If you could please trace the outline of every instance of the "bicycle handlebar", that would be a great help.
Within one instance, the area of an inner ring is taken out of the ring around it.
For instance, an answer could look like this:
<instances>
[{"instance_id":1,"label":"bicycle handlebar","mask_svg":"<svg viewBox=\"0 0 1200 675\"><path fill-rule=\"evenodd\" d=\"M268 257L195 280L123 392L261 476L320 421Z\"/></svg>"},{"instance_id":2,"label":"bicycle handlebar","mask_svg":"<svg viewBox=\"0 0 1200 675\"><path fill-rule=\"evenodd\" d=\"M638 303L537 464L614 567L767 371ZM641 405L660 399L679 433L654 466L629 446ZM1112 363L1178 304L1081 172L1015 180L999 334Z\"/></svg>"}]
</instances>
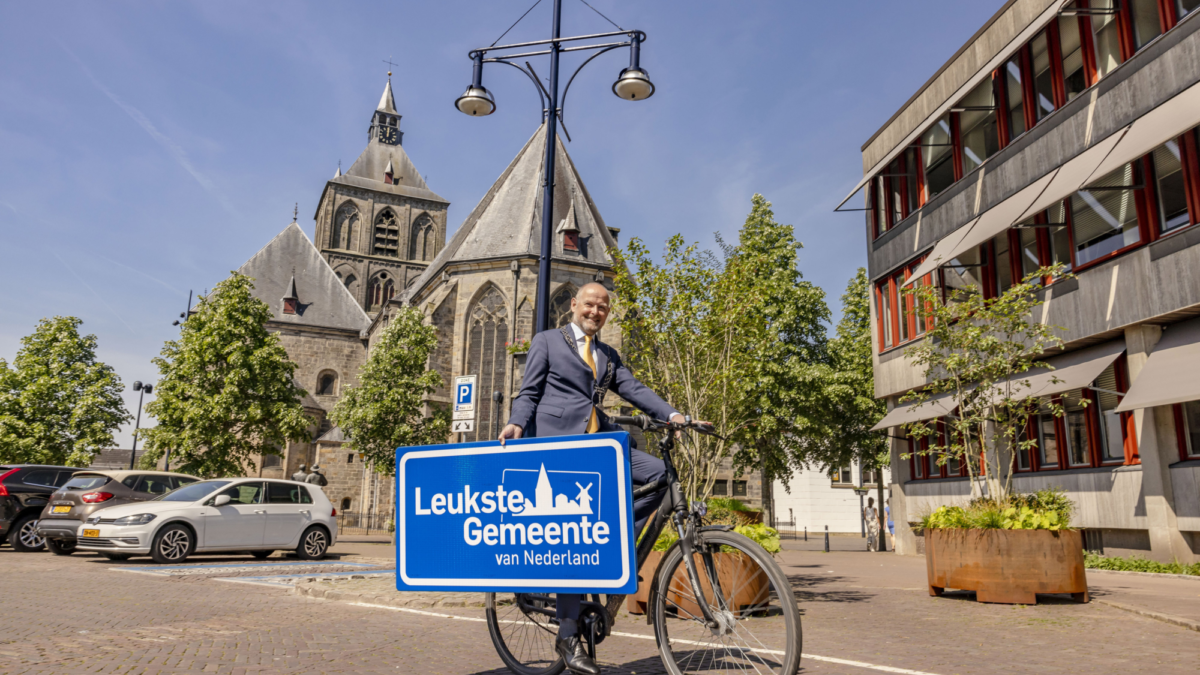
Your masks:
<instances>
[{"instance_id":1,"label":"bicycle handlebar","mask_svg":"<svg viewBox=\"0 0 1200 675\"><path fill-rule=\"evenodd\" d=\"M655 419L645 415L634 415L632 416L616 416L611 418L614 423L639 427L645 431L660 431L673 430L678 431L691 430L708 435L716 435L715 428L711 424L692 421L690 417L686 417L684 423L679 423Z\"/></svg>"}]
</instances>

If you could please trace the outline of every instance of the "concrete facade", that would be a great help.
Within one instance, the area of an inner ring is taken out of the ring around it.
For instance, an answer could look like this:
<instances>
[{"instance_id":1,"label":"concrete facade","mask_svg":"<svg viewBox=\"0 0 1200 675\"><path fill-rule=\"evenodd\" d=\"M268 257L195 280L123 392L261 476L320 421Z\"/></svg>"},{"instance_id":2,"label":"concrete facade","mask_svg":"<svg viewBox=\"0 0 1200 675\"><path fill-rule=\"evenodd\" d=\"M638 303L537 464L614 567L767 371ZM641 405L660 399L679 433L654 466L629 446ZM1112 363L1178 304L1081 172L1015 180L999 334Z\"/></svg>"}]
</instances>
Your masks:
<instances>
[{"instance_id":1,"label":"concrete facade","mask_svg":"<svg viewBox=\"0 0 1200 675\"><path fill-rule=\"evenodd\" d=\"M935 244L984 213L1200 81L1200 23L1194 12L1132 55L1113 70L899 222L867 245L870 277L876 282L929 252ZM1192 561L1200 558L1200 497L1195 462L1181 461L1175 418L1171 405L1133 412L1138 459L1124 465L1017 474L1013 486L1020 491L1063 487L1077 504L1075 525L1102 532L1106 551L1139 553L1162 560ZM1200 230L1187 227L1077 272L1077 277L1047 287L1041 322L1064 327L1064 352L1114 340L1124 344L1128 383L1135 382L1164 328L1200 313L1200 246ZM1060 3L1043 0L1015 0L1008 3L958 54L863 147L864 172L878 173L880 162L910 140L946 104L955 102L965 90L1052 20ZM899 457L907 444L893 439L893 506L897 522L913 522L942 504L962 502L974 494L966 479L913 480L909 462ZM907 345L882 351L877 339L874 343L875 393L894 407L902 394L927 383L923 375L905 356ZM906 528L896 527L900 552L916 552L916 537ZM872 303L872 324L879 327L879 305Z\"/></svg>"},{"instance_id":2,"label":"concrete facade","mask_svg":"<svg viewBox=\"0 0 1200 675\"><path fill-rule=\"evenodd\" d=\"M864 484L860 480L858 464L849 466L851 483L837 482L831 478L830 472L820 467L809 467L793 473L787 486L778 480L773 484L771 492L775 510L775 525L780 531L802 533L806 530L810 537L824 532L826 527L831 534L862 534L861 504L865 506L867 497L873 497L878 505L879 499L877 483L869 481ZM888 498L889 471L885 469L883 473L885 486L884 499ZM855 494L855 488L860 486L868 489L869 493L861 499Z\"/></svg>"}]
</instances>

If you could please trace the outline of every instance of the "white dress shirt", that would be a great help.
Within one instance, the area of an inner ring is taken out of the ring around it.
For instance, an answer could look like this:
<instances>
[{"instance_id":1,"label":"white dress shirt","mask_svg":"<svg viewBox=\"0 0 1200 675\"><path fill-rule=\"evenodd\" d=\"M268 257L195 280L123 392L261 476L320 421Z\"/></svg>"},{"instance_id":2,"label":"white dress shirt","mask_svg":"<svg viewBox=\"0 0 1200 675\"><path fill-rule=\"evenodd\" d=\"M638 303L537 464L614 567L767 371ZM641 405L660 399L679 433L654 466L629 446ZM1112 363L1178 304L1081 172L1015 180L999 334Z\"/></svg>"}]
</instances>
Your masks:
<instances>
[{"instance_id":1,"label":"white dress shirt","mask_svg":"<svg viewBox=\"0 0 1200 675\"><path fill-rule=\"evenodd\" d=\"M587 359L585 350L588 344L584 331L577 325L573 322L569 323L576 342L577 351L586 364ZM598 363L596 356L597 350L594 336L591 342L591 350L593 363Z\"/></svg>"}]
</instances>

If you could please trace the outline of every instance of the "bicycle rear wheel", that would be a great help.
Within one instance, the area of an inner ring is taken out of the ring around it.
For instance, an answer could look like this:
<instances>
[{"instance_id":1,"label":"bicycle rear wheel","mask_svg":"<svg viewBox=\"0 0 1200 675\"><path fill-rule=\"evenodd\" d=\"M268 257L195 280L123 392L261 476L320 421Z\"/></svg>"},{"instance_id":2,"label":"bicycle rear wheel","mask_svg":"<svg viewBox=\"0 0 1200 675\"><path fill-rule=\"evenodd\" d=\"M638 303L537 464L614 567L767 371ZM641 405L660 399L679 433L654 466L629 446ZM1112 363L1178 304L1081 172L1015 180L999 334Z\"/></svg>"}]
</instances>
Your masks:
<instances>
[{"instance_id":1,"label":"bicycle rear wheel","mask_svg":"<svg viewBox=\"0 0 1200 675\"><path fill-rule=\"evenodd\" d=\"M701 581L701 598L697 598L687 574L682 548L674 547L662 562L656 580L656 592L651 611L661 657L671 675L690 673L754 672L793 675L799 669L802 644L801 619L789 581L771 555L755 542L740 534L724 531L700 532L694 558ZM704 602L720 625L716 628L707 627L699 602ZM710 581L714 577L721 592L719 600Z\"/></svg>"},{"instance_id":2,"label":"bicycle rear wheel","mask_svg":"<svg viewBox=\"0 0 1200 675\"><path fill-rule=\"evenodd\" d=\"M496 650L507 667L518 675L557 675L564 670L565 664L554 648L558 627L550 622L556 609L552 596L525 594L506 594L486 593L485 598L486 615L489 632Z\"/></svg>"}]
</instances>

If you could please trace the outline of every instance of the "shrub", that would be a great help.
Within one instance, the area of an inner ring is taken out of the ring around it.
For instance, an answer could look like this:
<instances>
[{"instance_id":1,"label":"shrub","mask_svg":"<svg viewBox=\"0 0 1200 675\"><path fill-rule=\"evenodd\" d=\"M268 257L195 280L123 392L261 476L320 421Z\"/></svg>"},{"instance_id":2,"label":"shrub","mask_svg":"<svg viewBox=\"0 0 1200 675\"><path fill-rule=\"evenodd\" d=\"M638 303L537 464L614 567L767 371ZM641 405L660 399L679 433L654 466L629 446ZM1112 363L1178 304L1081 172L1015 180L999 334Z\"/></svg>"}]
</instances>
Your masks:
<instances>
[{"instance_id":1,"label":"shrub","mask_svg":"<svg viewBox=\"0 0 1200 675\"><path fill-rule=\"evenodd\" d=\"M998 501L987 498L974 498L966 507L956 506L944 506L921 518L920 527L924 529L1024 529L1061 530L1068 529L1074 505L1062 490L1055 489L1024 495L1012 495L1004 501Z\"/></svg>"},{"instance_id":2,"label":"shrub","mask_svg":"<svg viewBox=\"0 0 1200 675\"><path fill-rule=\"evenodd\" d=\"M1091 552L1085 552L1085 567L1094 569L1173 574L1180 574L1200 576L1200 563L1186 565L1178 562L1170 563L1162 563L1135 556L1128 558L1102 556Z\"/></svg>"},{"instance_id":3,"label":"shrub","mask_svg":"<svg viewBox=\"0 0 1200 675\"><path fill-rule=\"evenodd\" d=\"M774 529L762 524L750 524L733 527L733 531L746 536L766 550L768 553L775 554L781 550L779 533ZM653 551L666 551L677 541L678 537L672 525L668 524L660 534L653 547ZM727 552L733 549L726 548L722 551Z\"/></svg>"}]
</instances>

